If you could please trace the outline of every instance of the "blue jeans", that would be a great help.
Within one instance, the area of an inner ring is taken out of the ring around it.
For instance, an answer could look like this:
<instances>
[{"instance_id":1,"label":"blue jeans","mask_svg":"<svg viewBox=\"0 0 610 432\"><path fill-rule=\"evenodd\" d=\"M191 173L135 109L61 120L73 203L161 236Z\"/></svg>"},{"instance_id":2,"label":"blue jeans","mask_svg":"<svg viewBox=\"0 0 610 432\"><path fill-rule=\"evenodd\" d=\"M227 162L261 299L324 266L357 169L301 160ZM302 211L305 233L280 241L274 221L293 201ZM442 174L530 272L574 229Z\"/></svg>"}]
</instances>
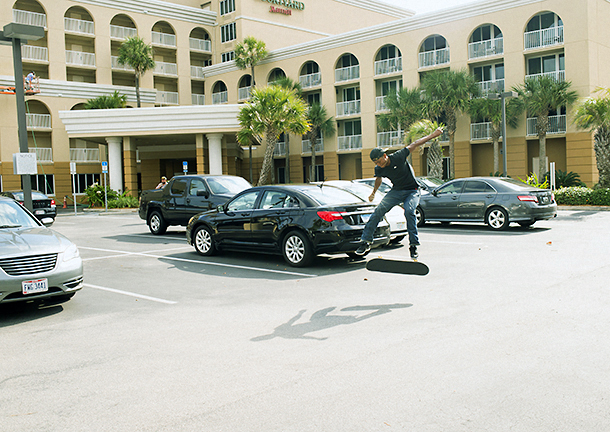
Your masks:
<instances>
[{"instance_id":1,"label":"blue jeans","mask_svg":"<svg viewBox=\"0 0 610 432\"><path fill-rule=\"evenodd\" d=\"M410 245L420 245L419 241L416 216L415 212L420 200L420 194L419 190L399 190L391 189L377 206L374 212L366 224L360 240L370 243L373 241L373 235L379 223L383 218L385 214L395 206L403 203L407 225L407 229Z\"/></svg>"}]
</instances>

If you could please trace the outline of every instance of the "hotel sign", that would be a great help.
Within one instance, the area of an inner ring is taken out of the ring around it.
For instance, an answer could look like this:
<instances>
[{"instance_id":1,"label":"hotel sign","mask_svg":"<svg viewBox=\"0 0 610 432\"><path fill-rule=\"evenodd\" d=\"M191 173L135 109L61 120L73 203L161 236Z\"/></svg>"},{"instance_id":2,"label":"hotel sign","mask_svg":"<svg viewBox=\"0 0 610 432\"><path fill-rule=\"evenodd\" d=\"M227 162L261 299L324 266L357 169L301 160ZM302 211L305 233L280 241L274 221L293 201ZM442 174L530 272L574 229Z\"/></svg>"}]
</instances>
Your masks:
<instances>
[{"instance_id":1,"label":"hotel sign","mask_svg":"<svg viewBox=\"0 0 610 432\"><path fill-rule=\"evenodd\" d=\"M287 15L291 15L292 9L299 10L303 11L305 7L304 3L296 1L290 0L261 0L273 4L270 7L269 12L276 13L281 13Z\"/></svg>"}]
</instances>

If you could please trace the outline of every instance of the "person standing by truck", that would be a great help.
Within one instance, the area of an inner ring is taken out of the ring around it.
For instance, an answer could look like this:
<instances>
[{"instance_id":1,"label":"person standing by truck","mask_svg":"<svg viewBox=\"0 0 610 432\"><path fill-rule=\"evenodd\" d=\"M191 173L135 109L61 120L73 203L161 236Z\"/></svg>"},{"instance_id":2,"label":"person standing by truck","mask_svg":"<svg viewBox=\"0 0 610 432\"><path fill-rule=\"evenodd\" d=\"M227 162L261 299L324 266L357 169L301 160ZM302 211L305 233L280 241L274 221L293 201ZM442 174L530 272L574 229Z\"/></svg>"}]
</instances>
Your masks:
<instances>
[{"instance_id":1,"label":"person standing by truck","mask_svg":"<svg viewBox=\"0 0 610 432\"><path fill-rule=\"evenodd\" d=\"M161 182L157 185L155 189L162 189L167 183L167 178L164 176L161 177Z\"/></svg>"}]
</instances>

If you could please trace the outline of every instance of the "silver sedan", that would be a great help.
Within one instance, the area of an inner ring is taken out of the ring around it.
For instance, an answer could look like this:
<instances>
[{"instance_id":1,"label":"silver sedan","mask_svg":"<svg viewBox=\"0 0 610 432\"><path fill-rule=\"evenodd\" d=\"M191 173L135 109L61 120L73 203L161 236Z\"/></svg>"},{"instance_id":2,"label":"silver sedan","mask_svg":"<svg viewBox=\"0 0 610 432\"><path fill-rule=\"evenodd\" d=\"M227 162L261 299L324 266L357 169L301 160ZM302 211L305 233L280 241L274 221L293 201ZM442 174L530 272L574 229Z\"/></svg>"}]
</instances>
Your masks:
<instances>
[{"instance_id":1,"label":"silver sedan","mask_svg":"<svg viewBox=\"0 0 610 432\"><path fill-rule=\"evenodd\" d=\"M21 205L13 199L0 197L0 304L43 299L53 297L54 300L67 300L83 287L83 266L78 249L71 241L62 235L46 227ZM48 223L53 223L50 217Z\"/></svg>"}]
</instances>

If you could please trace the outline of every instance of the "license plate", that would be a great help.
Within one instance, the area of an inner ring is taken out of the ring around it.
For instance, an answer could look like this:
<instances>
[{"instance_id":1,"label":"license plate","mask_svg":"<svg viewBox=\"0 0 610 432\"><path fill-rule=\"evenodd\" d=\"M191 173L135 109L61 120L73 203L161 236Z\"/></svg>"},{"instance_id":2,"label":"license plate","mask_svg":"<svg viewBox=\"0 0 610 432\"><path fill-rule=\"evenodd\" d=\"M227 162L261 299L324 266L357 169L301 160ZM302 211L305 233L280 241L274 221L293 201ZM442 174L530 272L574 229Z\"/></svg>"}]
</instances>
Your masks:
<instances>
[{"instance_id":1,"label":"license plate","mask_svg":"<svg viewBox=\"0 0 610 432\"><path fill-rule=\"evenodd\" d=\"M45 214L45 210L36 210L35 213L37 215Z\"/></svg>"},{"instance_id":2,"label":"license plate","mask_svg":"<svg viewBox=\"0 0 610 432\"><path fill-rule=\"evenodd\" d=\"M398 222L397 225L397 229L401 230L406 228L406 222Z\"/></svg>"},{"instance_id":3,"label":"license plate","mask_svg":"<svg viewBox=\"0 0 610 432\"><path fill-rule=\"evenodd\" d=\"M367 223L371 216L371 214L361 214L361 216L363 223Z\"/></svg>"},{"instance_id":4,"label":"license plate","mask_svg":"<svg viewBox=\"0 0 610 432\"><path fill-rule=\"evenodd\" d=\"M24 295L36 293L47 292L48 290L48 281L45 277L45 279L32 280L28 281L22 281L22 292Z\"/></svg>"}]
</instances>

